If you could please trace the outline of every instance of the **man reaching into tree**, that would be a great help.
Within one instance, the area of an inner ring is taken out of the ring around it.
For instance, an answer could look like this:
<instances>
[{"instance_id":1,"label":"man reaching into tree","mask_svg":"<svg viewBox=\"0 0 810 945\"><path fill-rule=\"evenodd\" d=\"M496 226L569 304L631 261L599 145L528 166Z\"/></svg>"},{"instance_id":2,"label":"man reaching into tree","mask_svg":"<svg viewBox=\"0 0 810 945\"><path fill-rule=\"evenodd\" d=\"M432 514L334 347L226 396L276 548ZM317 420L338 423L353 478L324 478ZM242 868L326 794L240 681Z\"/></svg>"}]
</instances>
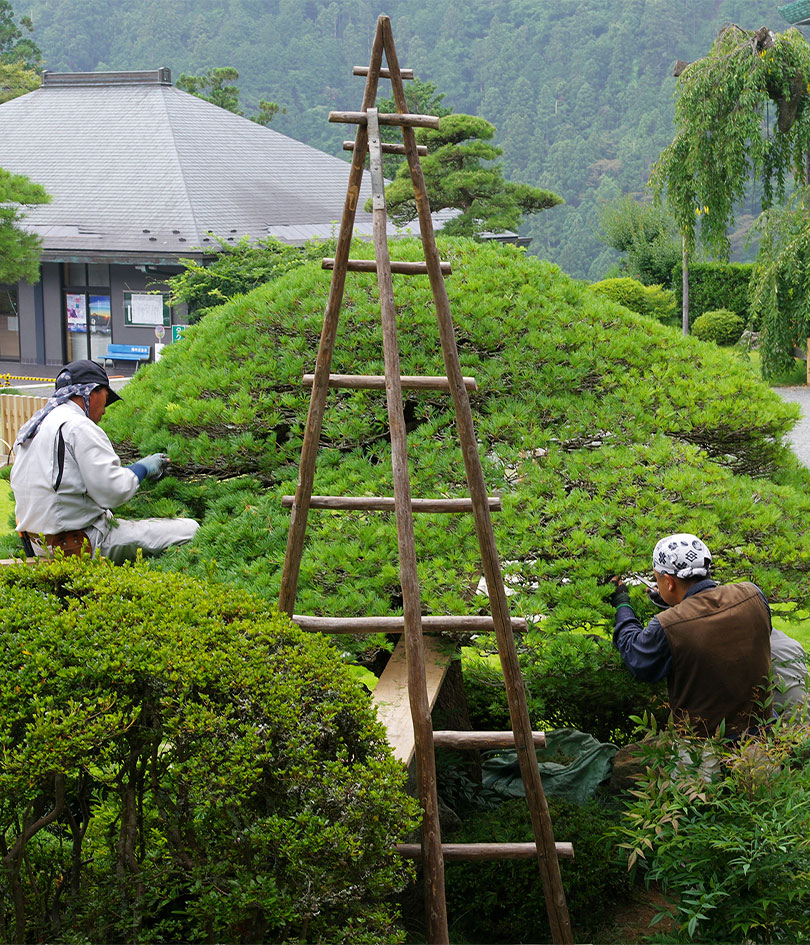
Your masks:
<instances>
[{"instance_id":1,"label":"man reaching into tree","mask_svg":"<svg viewBox=\"0 0 810 945\"><path fill-rule=\"evenodd\" d=\"M21 428L14 446L16 454L10 481L15 495L17 526L24 542L29 542L36 556L49 556L57 546L66 554L79 554L85 551L109 558L117 563L134 558L140 548L144 555L156 555L171 546L191 541L199 526L195 520L183 518L165 519L154 518L136 521L113 518L111 509L131 499L145 478L160 479L168 466L168 455L155 453L123 468L105 432L98 426L107 406L121 399L111 388L106 371L96 362L82 360L69 363L56 378L55 391L48 403Z\"/></svg>"},{"instance_id":2,"label":"man reaching into tree","mask_svg":"<svg viewBox=\"0 0 810 945\"><path fill-rule=\"evenodd\" d=\"M734 738L756 729L762 717L772 714L769 708L763 709L771 667L771 613L762 591L753 583L719 585L709 577L712 556L704 542L693 534L676 534L660 539L653 552L653 567L658 593L650 593L655 602L668 607L642 627L631 606L627 589L620 577L612 579L617 586L611 599L617 609L613 639L627 667L635 677L651 683L667 678L671 711L677 720L689 722L697 734L712 736L724 721L724 736Z\"/></svg>"}]
</instances>

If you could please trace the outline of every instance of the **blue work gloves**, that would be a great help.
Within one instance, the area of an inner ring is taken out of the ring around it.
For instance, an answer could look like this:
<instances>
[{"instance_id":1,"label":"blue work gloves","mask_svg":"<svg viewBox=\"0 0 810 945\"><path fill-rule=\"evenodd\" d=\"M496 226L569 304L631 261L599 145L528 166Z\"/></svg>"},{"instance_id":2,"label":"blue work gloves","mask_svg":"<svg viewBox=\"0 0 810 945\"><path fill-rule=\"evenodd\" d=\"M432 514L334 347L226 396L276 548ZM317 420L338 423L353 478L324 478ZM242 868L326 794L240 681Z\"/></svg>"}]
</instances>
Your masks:
<instances>
[{"instance_id":1,"label":"blue work gloves","mask_svg":"<svg viewBox=\"0 0 810 945\"><path fill-rule=\"evenodd\" d=\"M170 461L168 455L164 453L155 453L138 460L136 465L140 465L146 470L145 474L145 478L156 480L161 479L167 470Z\"/></svg>"}]
</instances>

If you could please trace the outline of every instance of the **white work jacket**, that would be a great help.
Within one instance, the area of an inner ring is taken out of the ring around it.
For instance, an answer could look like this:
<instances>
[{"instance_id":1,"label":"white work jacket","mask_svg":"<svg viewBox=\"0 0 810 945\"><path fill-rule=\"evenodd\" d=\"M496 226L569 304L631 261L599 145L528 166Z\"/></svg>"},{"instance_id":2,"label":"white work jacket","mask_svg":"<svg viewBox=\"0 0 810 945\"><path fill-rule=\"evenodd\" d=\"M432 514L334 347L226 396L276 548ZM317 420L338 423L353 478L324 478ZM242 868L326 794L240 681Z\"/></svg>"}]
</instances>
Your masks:
<instances>
[{"instance_id":1,"label":"white work jacket","mask_svg":"<svg viewBox=\"0 0 810 945\"><path fill-rule=\"evenodd\" d=\"M108 510L122 504L132 497L140 485L138 476L131 470L122 466L105 432L87 416L79 405L69 401L56 407L45 419L35 437L16 448L10 481L16 502L17 530L38 534L53 534L80 529L96 524L100 528ZM59 487L55 489L59 473L58 444L60 427L65 445L63 471Z\"/></svg>"}]
</instances>

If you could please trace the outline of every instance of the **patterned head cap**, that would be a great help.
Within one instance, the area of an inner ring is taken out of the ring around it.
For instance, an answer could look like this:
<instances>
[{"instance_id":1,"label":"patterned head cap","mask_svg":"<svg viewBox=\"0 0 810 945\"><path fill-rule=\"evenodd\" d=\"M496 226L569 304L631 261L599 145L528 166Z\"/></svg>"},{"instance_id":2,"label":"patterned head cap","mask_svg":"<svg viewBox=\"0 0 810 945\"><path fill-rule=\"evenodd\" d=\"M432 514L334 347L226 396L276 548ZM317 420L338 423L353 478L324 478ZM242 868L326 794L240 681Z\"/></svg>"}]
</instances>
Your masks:
<instances>
[{"instance_id":1,"label":"patterned head cap","mask_svg":"<svg viewBox=\"0 0 810 945\"><path fill-rule=\"evenodd\" d=\"M712 559L711 553L705 543L695 535L679 533L664 538L658 541L653 552L653 569L658 572L670 574L682 579L708 576Z\"/></svg>"}]
</instances>

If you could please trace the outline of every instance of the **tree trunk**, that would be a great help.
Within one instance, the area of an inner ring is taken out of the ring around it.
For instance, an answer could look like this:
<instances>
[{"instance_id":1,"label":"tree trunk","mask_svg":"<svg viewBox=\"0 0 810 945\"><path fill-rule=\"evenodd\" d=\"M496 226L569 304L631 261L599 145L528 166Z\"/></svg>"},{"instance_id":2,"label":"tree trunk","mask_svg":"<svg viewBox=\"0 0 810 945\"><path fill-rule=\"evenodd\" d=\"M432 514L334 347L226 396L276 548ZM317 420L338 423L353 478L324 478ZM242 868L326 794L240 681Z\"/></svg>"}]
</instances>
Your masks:
<instances>
[{"instance_id":1,"label":"tree trunk","mask_svg":"<svg viewBox=\"0 0 810 945\"><path fill-rule=\"evenodd\" d=\"M688 253L686 235L684 234L682 238L682 308L682 332L684 336L689 335L689 286Z\"/></svg>"}]
</instances>

